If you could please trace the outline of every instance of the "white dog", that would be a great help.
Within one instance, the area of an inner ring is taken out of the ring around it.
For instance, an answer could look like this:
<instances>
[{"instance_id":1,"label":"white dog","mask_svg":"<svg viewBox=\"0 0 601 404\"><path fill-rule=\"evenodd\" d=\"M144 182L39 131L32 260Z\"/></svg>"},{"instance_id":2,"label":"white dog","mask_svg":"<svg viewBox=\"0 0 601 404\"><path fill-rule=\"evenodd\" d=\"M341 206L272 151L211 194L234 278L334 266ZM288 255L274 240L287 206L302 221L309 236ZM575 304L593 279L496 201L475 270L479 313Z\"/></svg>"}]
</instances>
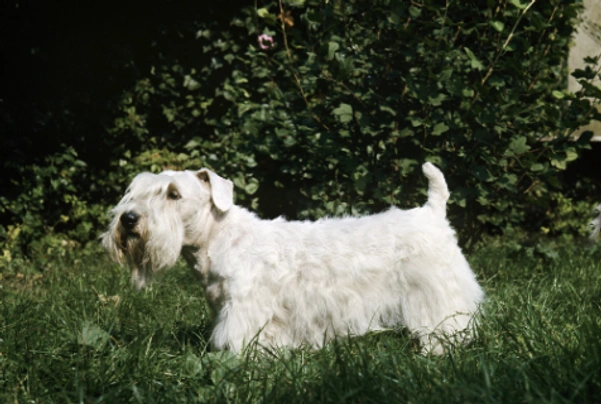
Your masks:
<instances>
[{"instance_id":1,"label":"white dog","mask_svg":"<svg viewBox=\"0 0 601 404\"><path fill-rule=\"evenodd\" d=\"M103 245L115 261L129 264L133 273L133 283L139 288L145 287L157 271L174 265L180 254L200 277L216 317L212 338L213 347L239 352L256 337L259 344L266 347L311 345L318 348L335 336L361 335L369 331L405 327L420 339L424 350L442 354L445 348L437 341L442 336L463 340L469 336L469 326L483 298L483 292L457 244L454 232L446 220L446 204L449 194L443 174L432 164L426 162L422 169L429 181L428 202L422 207L404 211L393 207L384 213L363 217L328 218L313 222L306 221L262 220L247 210L233 204L233 184L207 169L180 172L168 171L158 174L143 173L136 176L120 203L112 210L113 219L108 231L103 234Z\"/></svg>"}]
</instances>

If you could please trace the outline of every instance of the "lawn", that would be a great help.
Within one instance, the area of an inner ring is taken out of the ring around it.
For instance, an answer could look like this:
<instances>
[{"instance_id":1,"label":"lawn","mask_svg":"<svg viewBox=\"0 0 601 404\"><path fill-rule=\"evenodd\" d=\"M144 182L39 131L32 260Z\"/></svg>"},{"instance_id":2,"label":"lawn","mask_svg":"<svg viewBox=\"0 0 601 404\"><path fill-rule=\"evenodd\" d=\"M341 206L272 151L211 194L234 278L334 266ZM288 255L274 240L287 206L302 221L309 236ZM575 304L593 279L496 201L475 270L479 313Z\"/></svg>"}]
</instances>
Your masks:
<instances>
[{"instance_id":1,"label":"lawn","mask_svg":"<svg viewBox=\"0 0 601 404\"><path fill-rule=\"evenodd\" d=\"M4 269L0 276L0 402L85 403L271 402L276 403L350 402L381 403L586 402L601 402L601 249L581 246L549 247L516 251L493 246L475 252L468 258L487 293L484 318L478 328L479 338L444 357L422 356L410 336L402 332L380 332L357 338L343 338L318 351L300 350L257 353L253 350L242 356L212 351L207 343L211 316L198 283L182 264L169 271L148 290L137 293L131 288L127 271L112 264L104 256L56 260L32 266Z\"/></svg>"}]
</instances>

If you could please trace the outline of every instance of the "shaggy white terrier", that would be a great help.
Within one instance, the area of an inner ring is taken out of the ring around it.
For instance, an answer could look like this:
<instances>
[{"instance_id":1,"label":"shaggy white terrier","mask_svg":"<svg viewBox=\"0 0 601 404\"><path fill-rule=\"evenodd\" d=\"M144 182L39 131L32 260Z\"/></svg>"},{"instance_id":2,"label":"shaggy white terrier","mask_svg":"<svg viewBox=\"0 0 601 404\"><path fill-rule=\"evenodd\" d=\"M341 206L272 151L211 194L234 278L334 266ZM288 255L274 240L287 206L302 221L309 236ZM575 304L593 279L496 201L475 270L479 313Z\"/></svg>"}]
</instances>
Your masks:
<instances>
[{"instance_id":1,"label":"shaggy white terrier","mask_svg":"<svg viewBox=\"0 0 601 404\"><path fill-rule=\"evenodd\" d=\"M239 352L256 337L260 345L268 347L309 345L318 348L335 336L361 335L371 330L406 328L420 339L424 351L444 354L445 346L438 341L442 335L462 341L469 337L469 326L483 298L483 292L457 244L454 232L446 219L446 204L449 194L443 174L433 164L425 163L422 169L429 181L428 202L422 207L404 211L393 207L383 213L362 217L328 218L315 221L262 220L247 210L233 204L233 184L207 169L180 172L168 171L158 174L142 173L136 176L123 198L112 211L112 221L108 230L102 237L103 245L115 262L128 263L132 270L133 283L139 288L145 287L158 270L173 266L180 254L200 277L216 317L211 339L214 347Z\"/></svg>"}]
</instances>

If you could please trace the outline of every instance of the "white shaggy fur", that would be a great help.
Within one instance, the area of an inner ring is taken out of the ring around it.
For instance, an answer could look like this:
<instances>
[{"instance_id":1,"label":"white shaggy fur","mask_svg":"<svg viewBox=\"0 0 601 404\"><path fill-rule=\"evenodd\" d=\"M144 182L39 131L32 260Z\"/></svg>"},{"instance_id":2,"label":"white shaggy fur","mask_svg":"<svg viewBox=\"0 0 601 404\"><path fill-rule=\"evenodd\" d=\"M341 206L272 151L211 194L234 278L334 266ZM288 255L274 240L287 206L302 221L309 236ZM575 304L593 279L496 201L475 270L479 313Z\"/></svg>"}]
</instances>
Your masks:
<instances>
[{"instance_id":1,"label":"white shaggy fur","mask_svg":"<svg viewBox=\"0 0 601 404\"><path fill-rule=\"evenodd\" d=\"M167 171L158 175L143 173L136 176L122 200L112 211L113 218L108 231L103 234L103 244L114 260L131 265L134 285L143 288L157 271L172 266L181 254L202 280L207 298L217 315L211 341L216 348L239 351L256 336L260 345L297 347L304 344L318 348L335 336L360 335L369 331L405 327L420 339L424 350L443 354L444 348L437 337L443 335L463 340L469 336L468 327L483 298L483 293L458 245L453 231L446 219L446 204L449 194L443 174L432 164L426 162L422 169L429 181L428 202L422 207L404 211L393 207L384 213L363 217L328 218L315 221L260 220L255 214L233 204L233 184L208 170L177 172Z\"/></svg>"}]
</instances>

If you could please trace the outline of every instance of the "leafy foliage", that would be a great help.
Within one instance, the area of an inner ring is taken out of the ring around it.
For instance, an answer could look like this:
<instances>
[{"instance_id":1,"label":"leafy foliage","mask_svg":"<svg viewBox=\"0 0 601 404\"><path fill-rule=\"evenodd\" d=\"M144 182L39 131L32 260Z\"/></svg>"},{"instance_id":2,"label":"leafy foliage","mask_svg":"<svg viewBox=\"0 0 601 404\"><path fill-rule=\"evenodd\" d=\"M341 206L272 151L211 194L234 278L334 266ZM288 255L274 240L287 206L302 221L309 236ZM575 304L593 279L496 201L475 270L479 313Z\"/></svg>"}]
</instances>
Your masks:
<instances>
[{"instance_id":1,"label":"leafy foliage","mask_svg":"<svg viewBox=\"0 0 601 404\"><path fill-rule=\"evenodd\" d=\"M212 168L235 183L238 202L249 205L268 217L283 214L291 218L315 218L327 215L358 214L381 210L393 204L411 208L423 202L425 183L419 168L424 161L432 161L444 170L452 190L451 217L464 243L474 243L484 231L495 233L520 225L538 231L545 223L542 213L562 187L558 175L588 147L590 132L573 141L569 136L576 128L600 116L594 106L601 98L599 88L589 83L600 74L590 68L576 73L584 88L578 94L567 93L565 64L570 38L581 4L580 0L535 2L497 0L454 2L431 0L422 3L385 0L356 0L344 1L292 0L284 1L258 1L235 12L229 24L191 19L177 28L187 45L178 53L172 39L157 39L152 68L121 96L113 124L108 128L105 143L111 167L98 173L88 173L96 205L110 205L136 171L145 170ZM97 209L91 222L95 227L103 221ZM77 189L78 199L93 194ZM12 207L4 203L2 208L20 216ZM5 231L7 241L11 237L14 227Z\"/></svg>"},{"instance_id":2,"label":"leafy foliage","mask_svg":"<svg viewBox=\"0 0 601 404\"><path fill-rule=\"evenodd\" d=\"M207 23L197 29L201 63L186 66L165 61L128 96L126 111L138 111L116 122L116 133L169 132L186 151L176 161L164 159L165 164L197 166L207 164L235 180L242 201L257 189L248 182L267 188L263 195L280 195L275 211L306 217L361 213L382 209L391 204L414 206L420 202L423 188L419 167L426 159L442 166L453 188L454 212L464 233L477 236L482 228L501 229L508 225L525 224L532 212L550 202L550 191L561 187L556 175L588 145L590 133L573 143L570 132L599 115L592 105L599 100L598 88L584 82L596 76L591 70L577 73L585 87L579 95L566 92L563 66L579 3L554 1L535 4L501 1L455 3L432 1L421 4L385 1L336 1L266 2L244 9L227 30ZM264 50L256 39L262 34L275 38ZM159 110L165 119L152 129L145 119L158 116Z\"/></svg>"},{"instance_id":3,"label":"leafy foliage","mask_svg":"<svg viewBox=\"0 0 601 404\"><path fill-rule=\"evenodd\" d=\"M0 262L8 263L13 260L12 253L18 245L26 246L26 255L46 259L51 256L64 255L66 251L83 247L82 243L90 242L89 235L94 233L93 226L98 218L104 214L105 209L102 205L90 203L88 193L82 195L81 190L89 190L86 180L90 178L86 168L86 163L79 159L76 152L70 147L63 152L56 153L46 157L42 165L34 165L28 168L27 175L22 177L18 187L23 191L15 199L8 196L0 196L1 213L10 214L13 221L6 228L0 227L1 234L5 239L3 254L0 258ZM23 257L18 254L15 258L19 260Z\"/></svg>"}]
</instances>

